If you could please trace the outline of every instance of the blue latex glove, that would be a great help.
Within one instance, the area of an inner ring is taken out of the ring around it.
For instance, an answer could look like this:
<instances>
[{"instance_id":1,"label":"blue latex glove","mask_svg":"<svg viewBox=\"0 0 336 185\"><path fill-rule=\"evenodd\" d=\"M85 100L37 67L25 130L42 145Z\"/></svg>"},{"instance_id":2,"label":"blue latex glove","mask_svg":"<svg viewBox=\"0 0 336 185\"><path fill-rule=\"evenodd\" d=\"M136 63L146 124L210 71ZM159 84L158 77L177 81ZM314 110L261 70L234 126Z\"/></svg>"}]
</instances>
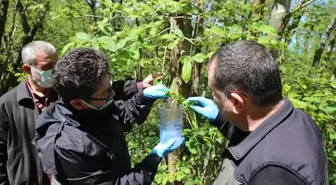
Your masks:
<instances>
[{"instance_id":1,"label":"blue latex glove","mask_svg":"<svg viewBox=\"0 0 336 185\"><path fill-rule=\"evenodd\" d=\"M152 99L167 98L166 93L168 90L168 88L162 84L160 84L146 88L143 92L145 97Z\"/></svg>"},{"instance_id":2,"label":"blue latex glove","mask_svg":"<svg viewBox=\"0 0 336 185\"><path fill-rule=\"evenodd\" d=\"M190 97L186 100L189 102L196 102L199 104L197 105L191 105L190 108L194 110L196 112L200 114L205 117L211 121L214 121L216 118L219 112L219 111L216 104L211 100L203 97Z\"/></svg>"},{"instance_id":3,"label":"blue latex glove","mask_svg":"<svg viewBox=\"0 0 336 185\"><path fill-rule=\"evenodd\" d=\"M151 153L157 154L159 156L163 158L164 157L178 148L184 143L185 139L183 136L182 138L177 140L175 139L171 139L165 144L160 143L154 147L154 148Z\"/></svg>"}]
</instances>

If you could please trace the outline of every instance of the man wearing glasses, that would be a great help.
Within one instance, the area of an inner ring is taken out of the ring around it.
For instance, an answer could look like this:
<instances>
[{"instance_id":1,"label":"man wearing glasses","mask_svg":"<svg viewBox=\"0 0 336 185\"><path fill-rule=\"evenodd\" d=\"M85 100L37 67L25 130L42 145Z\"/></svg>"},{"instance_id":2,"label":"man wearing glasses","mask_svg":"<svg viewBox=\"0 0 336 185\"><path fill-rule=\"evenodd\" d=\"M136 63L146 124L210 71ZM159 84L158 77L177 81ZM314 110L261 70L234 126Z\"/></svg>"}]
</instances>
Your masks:
<instances>
[{"instance_id":1,"label":"man wearing glasses","mask_svg":"<svg viewBox=\"0 0 336 185\"><path fill-rule=\"evenodd\" d=\"M53 86L62 98L62 100L51 106L37 119L36 136L35 142L46 173L51 174L62 184L102 184L151 184L156 173L158 165L163 157L179 147L184 141L184 137L177 141L171 140L166 144L159 143L143 161L131 168L130 158L124 134L125 131L129 131L133 122L142 123L148 115L155 99L165 98L167 88L161 85L152 86L139 91L127 100L114 100L115 93L112 87L112 80L109 73L109 62L103 53L94 49L80 48L70 51L59 60L54 69L53 74L54 81Z\"/></svg>"}]
</instances>

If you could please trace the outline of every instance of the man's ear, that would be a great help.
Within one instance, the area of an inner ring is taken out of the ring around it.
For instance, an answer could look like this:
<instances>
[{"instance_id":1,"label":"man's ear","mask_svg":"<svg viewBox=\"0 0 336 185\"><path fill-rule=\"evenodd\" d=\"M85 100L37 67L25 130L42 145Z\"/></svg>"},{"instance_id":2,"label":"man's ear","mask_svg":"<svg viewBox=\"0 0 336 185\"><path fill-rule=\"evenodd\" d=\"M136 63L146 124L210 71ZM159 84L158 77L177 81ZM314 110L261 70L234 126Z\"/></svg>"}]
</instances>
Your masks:
<instances>
[{"instance_id":1,"label":"man's ear","mask_svg":"<svg viewBox=\"0 0 336 185\"><path fill-rule=\"evenodd\" d=\"M26 74L31 75L31 67L29 65L25 64L23 64L22 67L22 69Z\"/></svg>"},{"instance_id":2,"label":"man's ear","mask_svg":"<svg viewBox=\"0 0 336 185\"><path fill-rule=\"evenodd\" d=\"M83 102L79 99L74 99L70 101L70 104L77 110L81 110L85 108L85 106Z\"/></svg>"},{"instance_id":3,"label":"man's ear","mask_svg":"<svg viewBox=\"0 0 336 185\"><path fill-rule=\"evenodd\" d=\"M233 111L236 115L237 114L241 112L244 111L246 104L246 103L242 94L238 92L233 92L231 93L230 93L232 104L233 102Z\"/></svg>"}]
</instances>

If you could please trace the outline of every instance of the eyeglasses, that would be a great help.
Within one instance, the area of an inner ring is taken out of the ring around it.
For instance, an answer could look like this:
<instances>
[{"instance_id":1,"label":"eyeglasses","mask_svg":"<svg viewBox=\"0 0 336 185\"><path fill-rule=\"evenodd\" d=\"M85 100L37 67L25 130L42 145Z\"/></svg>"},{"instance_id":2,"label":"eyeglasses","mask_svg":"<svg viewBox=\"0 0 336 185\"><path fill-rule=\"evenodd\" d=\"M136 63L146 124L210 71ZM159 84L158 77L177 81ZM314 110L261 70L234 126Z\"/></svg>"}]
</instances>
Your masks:
<instances>
[{"instance_id":1,"label":"eyeglasses","mask_svg":"<svg viewBox=\"0 0 336 185\"><path fill-rule=\"evenodd\" d=\"M108 89L108 94L109 94L108 98L94 98L92 97L86 98L87 100L102 101L106 101L112 99L113 90L112 85L113 85L113 81L111 79L110 84L110 85Z\"/></svg>"}]
</instances>

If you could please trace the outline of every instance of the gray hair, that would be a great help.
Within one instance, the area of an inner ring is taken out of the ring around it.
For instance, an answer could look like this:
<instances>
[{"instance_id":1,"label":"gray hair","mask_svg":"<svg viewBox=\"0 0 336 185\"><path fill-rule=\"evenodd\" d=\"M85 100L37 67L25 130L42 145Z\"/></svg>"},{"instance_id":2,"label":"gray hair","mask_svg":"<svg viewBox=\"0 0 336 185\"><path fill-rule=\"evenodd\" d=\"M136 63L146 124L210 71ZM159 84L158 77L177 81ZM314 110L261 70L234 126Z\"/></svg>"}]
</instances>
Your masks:
<instances>
[{"instance_id":1,"label":"gray hair","mask_svg":"<svg viewBox=\"0 0 336 185\"><path fill-rule=\"evenodd\" d=\"M33 65L35 65L36 59L36 53L39 52L43 52L47 54L53 54L57 52L56 48L51 44L49 42L41 41L33 41L24 46L21 53L22 60L24 64Z\"/></svg>"}]
</instances>

